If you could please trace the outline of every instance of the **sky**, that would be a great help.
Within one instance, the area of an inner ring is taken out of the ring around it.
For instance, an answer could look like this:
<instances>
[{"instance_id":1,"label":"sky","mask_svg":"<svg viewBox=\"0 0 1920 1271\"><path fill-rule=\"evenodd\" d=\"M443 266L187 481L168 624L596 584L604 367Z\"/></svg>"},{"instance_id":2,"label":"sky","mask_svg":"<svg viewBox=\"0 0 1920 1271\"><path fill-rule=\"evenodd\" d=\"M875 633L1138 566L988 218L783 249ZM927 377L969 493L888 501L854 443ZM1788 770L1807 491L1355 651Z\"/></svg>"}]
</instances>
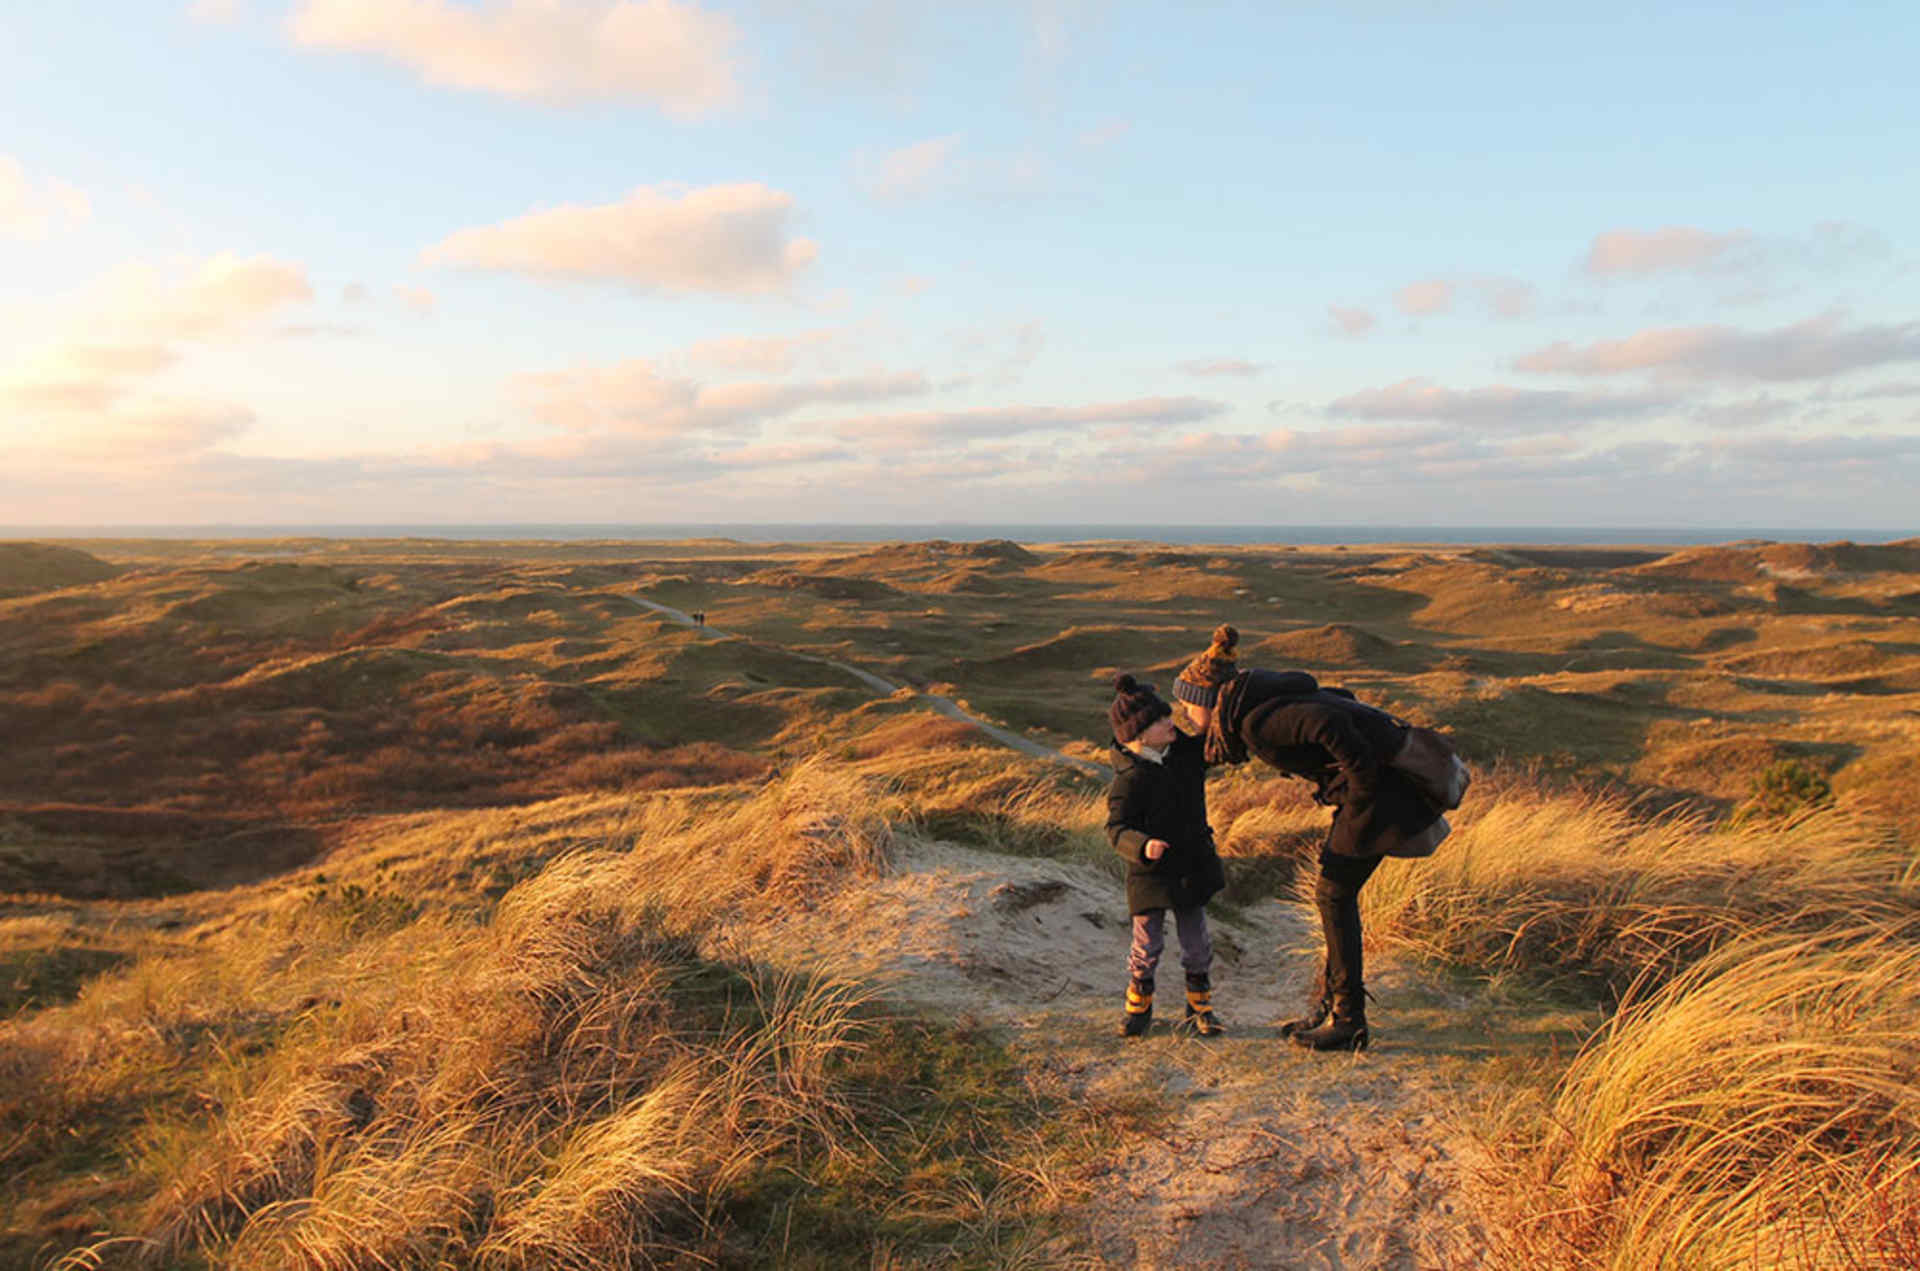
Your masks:
<instances>
[{"instance_id":1,"label":"sky","mask_svg":"<svg viewBox=\"0 0 1920 1271\"><path fill-rule=\"evenodd\" d=\"M1920 528L1920 5L1890 3L1654 4L1404 2L1140 4L1076 0L97 0L82 5L0 0L0 526L796 522Z\"/></svg>"}]
</instances>

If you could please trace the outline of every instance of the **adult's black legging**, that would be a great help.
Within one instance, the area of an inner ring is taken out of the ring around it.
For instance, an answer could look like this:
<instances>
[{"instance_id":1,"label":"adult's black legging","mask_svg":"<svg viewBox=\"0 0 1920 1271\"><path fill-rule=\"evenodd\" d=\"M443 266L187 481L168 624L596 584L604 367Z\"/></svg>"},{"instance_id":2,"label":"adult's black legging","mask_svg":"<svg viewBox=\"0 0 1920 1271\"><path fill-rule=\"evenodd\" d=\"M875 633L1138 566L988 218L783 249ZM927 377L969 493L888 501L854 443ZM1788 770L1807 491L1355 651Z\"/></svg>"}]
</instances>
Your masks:
<instances>
[{"instance_id":1,"label":"adult's black legging","mask_svg":"<svg viewBox=\"0 0 1920 1271\"><path fill-rule=\"evenodd\" d=\"M1331 995L1357 996L1364 992L1362 937L1358 892L1379 866L1382 857L1356 857L1333 853L1323 846L1318 857L1319 876L1315 888L1315 901L1320 916L1326 948L1326 991Z\"/></svg>"}]
</instances>

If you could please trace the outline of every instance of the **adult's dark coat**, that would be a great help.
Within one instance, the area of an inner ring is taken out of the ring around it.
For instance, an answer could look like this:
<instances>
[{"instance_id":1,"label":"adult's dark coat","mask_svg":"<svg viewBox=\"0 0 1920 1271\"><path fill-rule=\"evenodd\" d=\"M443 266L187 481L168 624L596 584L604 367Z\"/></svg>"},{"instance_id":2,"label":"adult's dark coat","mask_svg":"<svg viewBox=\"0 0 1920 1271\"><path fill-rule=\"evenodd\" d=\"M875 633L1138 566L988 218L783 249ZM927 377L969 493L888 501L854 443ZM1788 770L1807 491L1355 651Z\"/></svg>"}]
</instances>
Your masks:
<instances>
[{"instance_id":1,"label":"adult's dark coat","mask_svg":"<svg viewBox=\"0 0 1920 1271\"><path fill-rule=\"evenodd\" d=\"M1328 852L1363 859L1396 852L1427 833L1442 813L1403 772L1389 764L1405 738L1405 728L1389 714L1359 702L1345 690L1321 687L1308 673L1254 670L1243 672L1223 688L1210 735L1209 756L1237 763L1251 754L1279 770L1314 782L1316 801L1336 808L1326 845Z\"/></svg>"},{"instance_id":2,"label":"adult's dark coat","mask_svg":"<svg viewBox=\"0 0 1920 1271\"><path fill-rule=\"evenodd\" d=\"M1111 750L1115 775L1108 792L1108 837L1127 864L1127 897L1130 914L1170 908L1183 910L1201 905L1225 886L1225 878L1206 813L1204 786L1207 763L1201 738L1181 734L1169 746L1160 764L1141 757L1116 742ZM1165 840L1169 847L1159 860L1147 860L1143 849L1150 838Z\"/></svg>"}]
</instances>

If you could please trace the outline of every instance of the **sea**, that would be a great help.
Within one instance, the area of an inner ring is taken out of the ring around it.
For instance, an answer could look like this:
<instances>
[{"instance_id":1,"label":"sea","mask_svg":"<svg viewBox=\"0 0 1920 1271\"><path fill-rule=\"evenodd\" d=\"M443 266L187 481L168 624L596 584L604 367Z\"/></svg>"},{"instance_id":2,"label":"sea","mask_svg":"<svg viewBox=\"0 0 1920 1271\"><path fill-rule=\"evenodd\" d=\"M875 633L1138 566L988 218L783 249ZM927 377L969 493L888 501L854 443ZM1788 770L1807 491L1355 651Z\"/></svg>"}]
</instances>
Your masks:
<instances>
[{"instance_id":1,"label":"sea","mask_svg":"<svg viewBox=\"0 0 1920 1271\"><path fill-rule=\"evenodd\" d=\"M1351 525L1183 525L1068 523L963 523L716 522L702 523L323 524L46 526L0 527L0 539L266 539L307 538L475 541L660 541L720 539L749 543L876 542L941 540L971 542L1001 539L1025 543L1142 542L1175 545L1351 545L1404 544L1597 546L1602 545L1691 546L1745 541L1886 543L1920 536L1920 529L1713 526Z\"/></svg>"}]
</instances>

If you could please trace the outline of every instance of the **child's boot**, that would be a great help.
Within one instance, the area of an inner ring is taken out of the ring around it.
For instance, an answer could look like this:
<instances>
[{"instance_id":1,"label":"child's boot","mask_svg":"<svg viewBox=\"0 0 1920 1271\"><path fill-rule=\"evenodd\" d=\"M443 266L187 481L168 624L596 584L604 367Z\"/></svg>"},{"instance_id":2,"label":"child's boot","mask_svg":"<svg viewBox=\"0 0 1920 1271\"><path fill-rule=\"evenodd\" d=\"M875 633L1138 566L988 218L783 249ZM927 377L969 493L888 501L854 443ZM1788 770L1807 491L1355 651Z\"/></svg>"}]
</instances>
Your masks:
<instances>
[{"instance_id":1,"label":"child's boot","mask_svg":"<svg viewBox=\"0 0 1920 1271\"><path fill-rule=\"evenodd\" d=\"M1125 1013L1120 1033L1126 1037L1140 1037L1147 1033L1151 1025L1154 985L1151 980L1133 979L1127 989Z\"/></svg>"},{"instance_id":2,"label":"child's boot","mask_svg":"<svg viewBox=\"0 0 1920 1271\"><path fill-rule=\"evenodd\" d=\"M1225 1030L1212 1009L1210 990L1210 977L1206 974L1186 976L1186 1023L1200 1036L1211 1037L1221 1035Z\"/></svg>"}]
</instances>

